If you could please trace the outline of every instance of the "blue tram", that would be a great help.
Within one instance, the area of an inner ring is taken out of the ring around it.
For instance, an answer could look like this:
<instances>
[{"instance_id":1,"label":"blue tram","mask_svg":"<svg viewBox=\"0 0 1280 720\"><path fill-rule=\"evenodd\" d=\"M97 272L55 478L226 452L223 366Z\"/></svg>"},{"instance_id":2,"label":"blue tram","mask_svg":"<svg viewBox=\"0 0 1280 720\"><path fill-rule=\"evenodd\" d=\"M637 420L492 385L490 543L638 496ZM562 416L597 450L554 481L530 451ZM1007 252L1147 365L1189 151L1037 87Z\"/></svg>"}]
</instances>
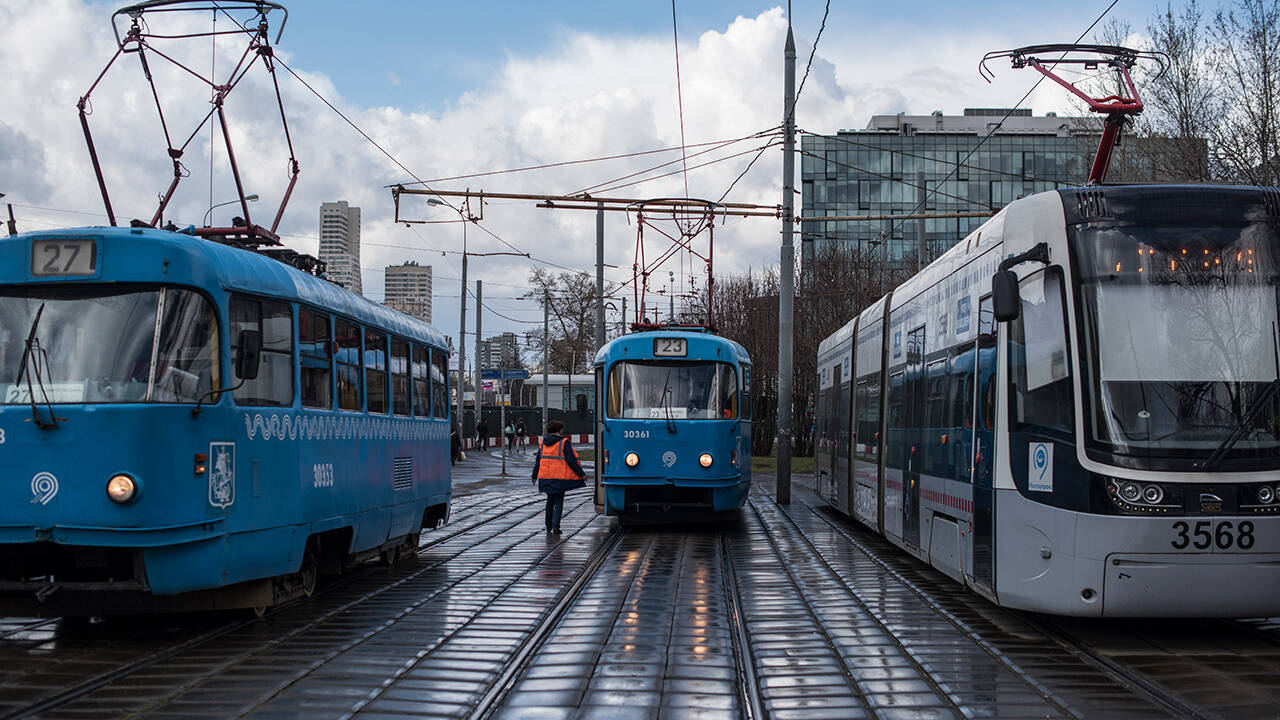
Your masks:
<instances>
[{"instance_id":1,"label":"blue tram","mask_svg":"<svg viewBox=\"0 0 1280 720\"><path fill-rule=\"evenodd\" d=\"M1231 617L1268 616L1280 612L1280 238L1280 189L1167 185L1094 187L1046 192L1015 201L923 270L820 344L816 484L823 498L916 557L1001 605L1065 615Z\"/></svg>"},{"instance_id":2,"label":"blue tram","mask_svg":"<svg viewBox=\"0 0 1280 720\"><path fill-rule=\"evenodd\" d=\"M0 449L9 481L0 486L0 613L89 614L268 606L312 591L317 575L380 552L388 560L416 551L419 531L446 520L451 496L446 344L434 328L262 255L164 229L99 227L24 234L0 240Z\"/></svg>"},{"instance_id":3,"label":"blue tram","mask_svg":"<svg viewBox=\"0 0 1280 720\"><path fill-rule=\"evenodd\" d=\"M751 417L750 412L751 365L748 354L740 344L693 327L625 334L602 347L595 359L597 409L595 481L597 507L625 519L710 519L716 513L741 508L748 494L751 477L750 454Z\"/></svg>"}]
</instances>

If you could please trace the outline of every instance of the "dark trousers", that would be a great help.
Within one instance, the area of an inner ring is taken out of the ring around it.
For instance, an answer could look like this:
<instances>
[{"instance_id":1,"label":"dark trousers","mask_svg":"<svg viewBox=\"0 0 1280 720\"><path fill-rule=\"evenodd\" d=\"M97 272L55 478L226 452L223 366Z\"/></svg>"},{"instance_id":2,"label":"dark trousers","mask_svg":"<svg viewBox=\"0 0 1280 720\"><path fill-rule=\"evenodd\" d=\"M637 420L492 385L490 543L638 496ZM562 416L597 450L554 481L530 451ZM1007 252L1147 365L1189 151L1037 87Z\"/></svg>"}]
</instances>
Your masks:
<instances>
[{"instance_id":1,"label":"dark trousers","mask_svg":"<svg viewBox=\"0 0 1280 720\"><path fill-rule=\"evenodd\" d=\"M564 500L565 492L559 492L557 493L547 493L546 504L546 530L559 529L563 512Z\"/></svg>"}]
</instances>

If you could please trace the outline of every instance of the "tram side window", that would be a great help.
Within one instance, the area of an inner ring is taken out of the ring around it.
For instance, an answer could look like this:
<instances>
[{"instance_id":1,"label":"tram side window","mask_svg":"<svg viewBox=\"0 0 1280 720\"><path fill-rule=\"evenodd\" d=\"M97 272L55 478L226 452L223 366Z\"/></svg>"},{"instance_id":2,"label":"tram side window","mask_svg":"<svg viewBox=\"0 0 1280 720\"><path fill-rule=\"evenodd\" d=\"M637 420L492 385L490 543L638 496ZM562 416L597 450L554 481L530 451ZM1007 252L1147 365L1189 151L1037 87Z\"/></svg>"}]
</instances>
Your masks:
<instances>
[{"instance_id":1,"label":"tram side window","mask_svg":"<svg viewBox=\"0 0 1280 720\"><path fill-rule=\"evenodd\" d=\"M416 417L430 417L432 396L429 380L429 355L427 349L419 345L414 345L412 349L413 410Z\"/></svg>"},{"instance_id":2,"label":"tram side window","mask_svg":"<svg viewBox=\"0 0 1280 720\"><path fill-rule=\"evenodd\" d=\"M434 414L435 418L449 418L449 405L448 401L449 395L447 381L447 354L440 350L431 349L432 363L431 371L432 375L432 391Z\"/></svg>"},{"instance_id":3,"label":"tram side window","mask_svg":"<svg viewBox=\"0 0 1280 720\"><path fill-rule=\"evenodd\" d=\"M390 342L390 361L392 408L393 414L400 416L409 416L411 411L410 400L409 351L409 344L405 341L392 338Z\"/></svg>"},{"instance_id":4,"label":"tram side window","mask_svg":"<svg viewBox=\"0 0 1280 720\"><path fill-rule=\"evenodd\" d=\"M332 371L332 346L330 340L330 321L327 315L319 314L300 308L299 315L299 326L302 406L311 408L332 409L331 375Z\"/></svg>"},{"instance_id":5,"label":"tram side window","mask_svg":"<svg viewBox=\"0 0 1280 720\"><path fill-rule=\"evenodd\" d=\"M1010 368L1010 417L1013 430L1019 430L1031 425L1038 430L1069 436L1073 431L1074 402L1071 386L1065 323L1063 286L1060 269L1052 268L1022 280L1020 287L1022 302L1020 317L1010 323L1008 349Z\"/></svg>"},{"instance_id":6,"label":"tram side window","mask_svg":"<svg viewBox=\"0 0 1280 720\"><path fill-rule=\"evenodd\" d=\"M385 334L366 327L364 359L367 401L367 409L368 413L386 414L388 410L387 393L387 340Z\"/></svg>"},{"instance_id":7,"label":"tram side window","mask_svg":"<svg viewBox=\"0 0 1280 720\"><path fill-rule=\"evenodd\" d=\"M879 416L879 386L871 379L865 378L857 383L855 402L855 412L856 416L855 433L855 448L860 455L874 456L876 451Z\"/></svg>"},{"instance_id":8,"label":"tram side window","mask_svg":"<svg viewBox=\"0 0 1280 720\"><path fill-rule=\"evenodd\" d=\"M335 324L335 343L337 355L338 391L339 409L357 411L362 410L361 353L361 332L359 326L339 319Z\"/></svg>"},{"instance_id":9,"label":"tram side window","mask_svg":"<svg viewBox=\"0 0 1280 720\"><path fill-rule=\"evenodd\" d=\"M904 402L906 398L906 385L905 374L902 370L890 375L889 380L887 415L886 421L885 458L888 466L896 468L904 468L904 458L905 450L902 438L905 422Z\"/></svg>"},{"instance_id":10,"label":"tram side window","mask_svg":"<svg viewBox=\"0 0 1280 720\"><path fill-rule=\"evenodd\" d=\"M233 295L230 302L232 353L232 366L236 363L235 345L241 331L248 330L261 332L262 343L258 376L254 379L245 381L233 394L236 404L244 405L288 406L293 402L293 362L292 353L293 333L291 308L287 303L264 300L243 296Z\"/></svg>"},{"instance_id":11,"label":"tram side window","mask_svg":"<svg viewBox=\"0 0 1280 720\"><path fill-rule=\"evenodd\" d=\"M742 385L740 405L741 405L741 415L742 419L749 420L752 416L751 372L751 365L742 365Z\"/></svg>"}]
</instances>

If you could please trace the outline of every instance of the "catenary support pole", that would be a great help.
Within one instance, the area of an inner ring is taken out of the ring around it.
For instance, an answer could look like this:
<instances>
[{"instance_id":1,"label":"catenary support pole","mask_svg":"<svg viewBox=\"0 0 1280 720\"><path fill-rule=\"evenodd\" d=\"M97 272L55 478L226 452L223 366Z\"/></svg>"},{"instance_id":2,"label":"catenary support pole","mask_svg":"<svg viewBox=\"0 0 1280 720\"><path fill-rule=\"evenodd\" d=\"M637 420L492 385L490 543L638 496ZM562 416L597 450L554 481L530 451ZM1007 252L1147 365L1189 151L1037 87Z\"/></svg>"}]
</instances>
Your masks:
<instances>
[{"instance_id":1,"label":"catenary support pole","mask_svg":"<svg viewBox=\"0 0 1280 720\"><path fill-rule=\"evenodd\" d=\"M595 348L597 352L605 343L605 327L603 290L604 286L603 276L604 254L604 204L599 202L596 220L596 319Z\"/></svg>"},{"instance_id":2,"label":"catenary support pole","mask_svg":"<svg viewBox=\"0 0 1280 720\"><path fill-rule=\"evenodd\" d=\"M464 395L466 383L466 342L465 338L467 283L466 223L464 220L463 225L463 250L461 272L461 303L458 345L457 402L456 419L459 438L465 439L463 419L464 413ZM479 420L473 418L473 424Z\"/></svg>"},{"instance_id":3,"label":"catenary support pole","mask_svg":"<svg viewBox=\"0 0 1280 720\"><path fill-rule=\"evenodd\" d=\"M784 124L782 203L783 223L780 262L778 381L778 403L776 499L779 504L789 504L791 492L792 416L793 318L794 273L793 219L794 131L795 44L792 32L789 26L784 53Z\"/></svg>"},{"instance_id":4,"label":"catenary support pole","mask_svg":"<svg viewBox=\"0 0 1280 720\"><path fill-rule=\"evenodd\" d=\"M482 281L477 279L475 292L476 304L475 361L474 378L475 400L474 405L476 427L481 423L482 415L483 396L481 382L482 360L481 351L482 295ZM487 447L487 435L485 441Z\"/></svg>"},{"instance_id":5,"label":"catenary support pole","mask_svg":"<svg viewBox=\"0 0 1280 720\"><path fill-rule=\"evenodd\" d=\"M620 334L626 334L627 320L627 299L625 295L622 298L622 317L620 325Z\"/></svg>"},{"instance_id":6,"label":"catenary support pole","mask_svg":"<svg viewBox=\"0 0 1280 720\"><path fill-rule=\"evenodd\" d=\"M501 368L502 375L500 376L498 386L500 395L499 399L500 413L501 455L502 459L501 472L501 476L506 476L506 462L508 450L505 417L505 409L507 400L506 393L508 386L505 376L505 367Z\"/></svg>"}]
</instances>

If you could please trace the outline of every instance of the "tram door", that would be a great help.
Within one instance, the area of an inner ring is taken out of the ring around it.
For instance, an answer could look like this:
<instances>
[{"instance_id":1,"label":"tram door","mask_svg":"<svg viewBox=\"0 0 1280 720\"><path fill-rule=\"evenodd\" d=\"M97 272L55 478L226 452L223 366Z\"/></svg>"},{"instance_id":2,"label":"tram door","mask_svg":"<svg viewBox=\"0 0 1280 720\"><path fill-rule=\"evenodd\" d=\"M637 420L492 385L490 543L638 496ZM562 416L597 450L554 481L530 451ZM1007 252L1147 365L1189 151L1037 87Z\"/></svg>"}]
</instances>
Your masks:
<instances>
[{"instance_id":1,"label":"tram door","mask_svg":"<svg viewBox=\"0 0 1280 720\"><path fill-rule=\"evenodd\" d=\"M974 432L973 487L974 514L972 538L973 546L973 573L975 583L990 592L994 587L994 517L993 470L995 458L995 385L997 345L991 297L987 296L980 301L976 347L976 380L974 384L973 423Z\"/></svg>"},{"instance_id":2,"label":"tram door","mask_svg":"<svg viewBox=\"0 0 1280 720\"><path fill-rule=\"evenodd\" d=\"M926 379L924 370L925 330L923 326L910 332L907 339L906 395L907 406L905 410L907 434L909 445L903 484L903 540L912 549L919 548L920 522L920 474L922 469L925 416Z\"/></svg>"},{"instance_id":3,"label":"tram door","mask_svg":"<svg viewBox=\"0 0 1280 720\"><path fill-rule=\"evenodd\" d=\"M595 395L596 399L594 432L595 436L595 456L593 464L594 488L594 502L597 512L603 514L605 510L605 494L602 480L604 468L604 420L606 413L606 394L604 384L604 365L598 365L595 369Z\"/></svg>"}]
</instances>

